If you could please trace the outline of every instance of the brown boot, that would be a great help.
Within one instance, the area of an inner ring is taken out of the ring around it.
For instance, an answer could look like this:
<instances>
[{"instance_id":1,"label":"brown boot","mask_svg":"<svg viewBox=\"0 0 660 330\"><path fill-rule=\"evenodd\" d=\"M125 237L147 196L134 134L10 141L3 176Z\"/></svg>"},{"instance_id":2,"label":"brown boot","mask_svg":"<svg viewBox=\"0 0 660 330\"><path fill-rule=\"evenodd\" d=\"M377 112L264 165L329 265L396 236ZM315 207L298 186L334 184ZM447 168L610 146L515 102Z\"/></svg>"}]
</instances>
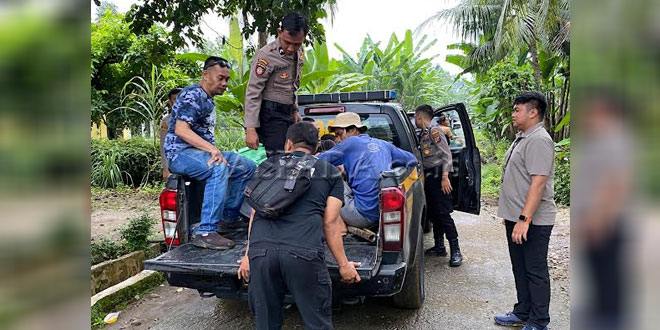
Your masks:
<instances>
[{"instance_id":1,"label":"brown boot","mask_svg":"<svg viewBox=\"0 0 660 330\"><path fill-rule=\"evenodd\" d=\"M224 250L232 248L234 246L234 242L226 238L215 232L210 232L212 233L207 233L196 235L192 243L196 246L202 248L214 249L219 250Z\"/></svg>"}]
</instances>

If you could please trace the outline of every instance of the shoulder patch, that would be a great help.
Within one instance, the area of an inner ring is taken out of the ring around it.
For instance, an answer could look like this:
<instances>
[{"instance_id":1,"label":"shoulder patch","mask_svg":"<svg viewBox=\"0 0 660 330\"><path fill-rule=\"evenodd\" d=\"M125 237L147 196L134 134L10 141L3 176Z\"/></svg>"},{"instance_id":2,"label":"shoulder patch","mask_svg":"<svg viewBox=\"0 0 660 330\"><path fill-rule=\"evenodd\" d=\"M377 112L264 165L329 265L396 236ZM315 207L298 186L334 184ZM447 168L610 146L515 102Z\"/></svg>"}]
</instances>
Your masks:
<instances>
[{"instance_id":1,"label":"shoulder patch","mask_svg":"<svg viewBox=\"0 0 660 330\"><path fill-rule=\"evenodd\" d=\"M266 64L262 63L260 58L255 67L255 74L256 76L260 76L264 74L266 71Z\"/></svg>"},{"instance_id":2,"label":"shoulder patch","mask_svg":"<svg viewBox=\"0 0 660 330\"><path fill-rule=\"evenodd\" d=\"M432 129L431 132L431 134L435 143L441 142L440 141L440 133L438 129Z\"/></svg>"}]
</instances>

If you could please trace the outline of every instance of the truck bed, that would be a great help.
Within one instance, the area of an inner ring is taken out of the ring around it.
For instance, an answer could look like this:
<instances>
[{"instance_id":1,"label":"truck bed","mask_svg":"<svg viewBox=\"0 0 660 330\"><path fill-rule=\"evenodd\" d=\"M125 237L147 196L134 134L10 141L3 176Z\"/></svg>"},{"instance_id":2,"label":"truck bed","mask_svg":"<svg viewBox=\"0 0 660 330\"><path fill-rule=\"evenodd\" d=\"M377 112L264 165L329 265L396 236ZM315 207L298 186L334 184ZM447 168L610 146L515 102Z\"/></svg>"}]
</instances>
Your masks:
<instances>
[{"instance_id":1,"label":"truck bed","mask_svg":"<svg viewBox=\"0 0 660 330\"><path fill-rule=\"evenodd\" d=\"M245 254L245 240L236 240L235 235L227 235L235 240L236 244L232 249L224 250L201 249L189 243L174 249L156 258L144 262L145 269L184 274L206 275L217 276L237 275L239 266L237 262ZM360 276L365 279L373 277L377 272L377 247L375 243L364 242L347 234L344 247L349 260L362 263L357 269ZM337 263L326 245L325 259L332 278L339 278Z\"/></svg>"}]
</instances>

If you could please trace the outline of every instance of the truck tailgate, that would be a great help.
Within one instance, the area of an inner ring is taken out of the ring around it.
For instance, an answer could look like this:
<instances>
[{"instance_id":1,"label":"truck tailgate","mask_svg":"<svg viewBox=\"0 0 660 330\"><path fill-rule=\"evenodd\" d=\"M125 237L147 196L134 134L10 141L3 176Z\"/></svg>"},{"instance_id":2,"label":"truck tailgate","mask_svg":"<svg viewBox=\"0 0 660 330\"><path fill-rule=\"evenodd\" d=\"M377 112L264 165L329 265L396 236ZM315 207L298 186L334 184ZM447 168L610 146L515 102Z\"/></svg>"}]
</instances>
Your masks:
<instances>
[{"instance_id":1,"label":"truck tailgate","mask_svg":"<svg viewBox=\"0 0 660 330\"><path fill-rule=\"evenodd\" d=\"M232 249L224 250L218 250L198 248L190 243L181 246L153 259L148 260L144 262L145 269L165 272L182 273L204 275L237 274L239 264L237 262L245 254L245 246L244 242L236 242L236 244Z\"/></svg>"},{"instance_id":2,"label":"truck tailgate","mask_svg":"<svg viewBox=\"0 0 660 330\"><path fill-rule=\"evenodd\" d=\"M237 261L245 254L245 242L237 242L234 248L225 251L199 248L191 244L185 244L162 255L144 262L145 269L172 273L219 276L224 275L237 275L239 265ZM368 279L377 274L380 261L375 245L363 243L354 243L346 242L345 249L349 261L360 262L361 266L357 267L358 274L364 279ZM331 277L339 279L338 265L328 248L326 247L325 258Z\"/></svg>"}]
</instances>

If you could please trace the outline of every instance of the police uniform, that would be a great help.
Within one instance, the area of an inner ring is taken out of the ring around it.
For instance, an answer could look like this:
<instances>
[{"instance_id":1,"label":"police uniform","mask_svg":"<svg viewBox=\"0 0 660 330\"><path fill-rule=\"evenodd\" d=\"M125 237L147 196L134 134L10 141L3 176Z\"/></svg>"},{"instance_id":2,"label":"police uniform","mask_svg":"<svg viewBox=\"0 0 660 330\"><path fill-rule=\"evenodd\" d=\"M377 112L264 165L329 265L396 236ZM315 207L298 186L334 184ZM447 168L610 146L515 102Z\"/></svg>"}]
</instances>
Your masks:
<instances>
[{"instance_id":1,"label":"police uniform","mask_svg":"<svg viewBox=\"0 0 660 330\"><path fill-rule=\"evenodd\" d=\"M450 214L453 210L452 194L445 194L442 190L442 172L453 172L452 157L447 138L445 134L441 131L439 127L435 126L424 129L420 136L420 140L422 156L422 160L425 173L425 192L428 208L430 218L433 224L434 239L437 247L444 247L443 232L449 241L453 260L455 252L461 253L458 247L458 236L455 224Z\"/></svg>"},{"instance_id":2,"label":"police uniform","mask_svg":"<svg viewBox=\"0 0 660 330\"><path fill-rule=\"evenodd\" d=\"M248 288L248 303L254 315L257 329L281 329L283 321L282 308L285 293L290 293L294 300L300 313L306 329L332 329L331 311L332 303L332 283L325 260L325 245L323 226L323 218L328 197L332 196L343 202L343 181L339 172L334 166L320 159L314 165L310 189L275 220L255 214L251 227L248 254L250 270L250 280ZM291 154L299 157L305 156L304 152L296 151Z\"/></svg>"},{"instance_id":3,"label":"police uniform","mask_svg":"<svg viewBox=\"0 0 660 330\"><path fill-rule=\"evenodd\" d=\"M297 108L297 101L296 92L300 85L304 57L302 48L294 55L289 55L282 49L278 38L258 51L254 57L245 99L245 126L249 128L256 128L260 141L264 146L269 156L275 152L283 150L288 127L293 123L293 115Z\"/></svg>"}]
</instances>

